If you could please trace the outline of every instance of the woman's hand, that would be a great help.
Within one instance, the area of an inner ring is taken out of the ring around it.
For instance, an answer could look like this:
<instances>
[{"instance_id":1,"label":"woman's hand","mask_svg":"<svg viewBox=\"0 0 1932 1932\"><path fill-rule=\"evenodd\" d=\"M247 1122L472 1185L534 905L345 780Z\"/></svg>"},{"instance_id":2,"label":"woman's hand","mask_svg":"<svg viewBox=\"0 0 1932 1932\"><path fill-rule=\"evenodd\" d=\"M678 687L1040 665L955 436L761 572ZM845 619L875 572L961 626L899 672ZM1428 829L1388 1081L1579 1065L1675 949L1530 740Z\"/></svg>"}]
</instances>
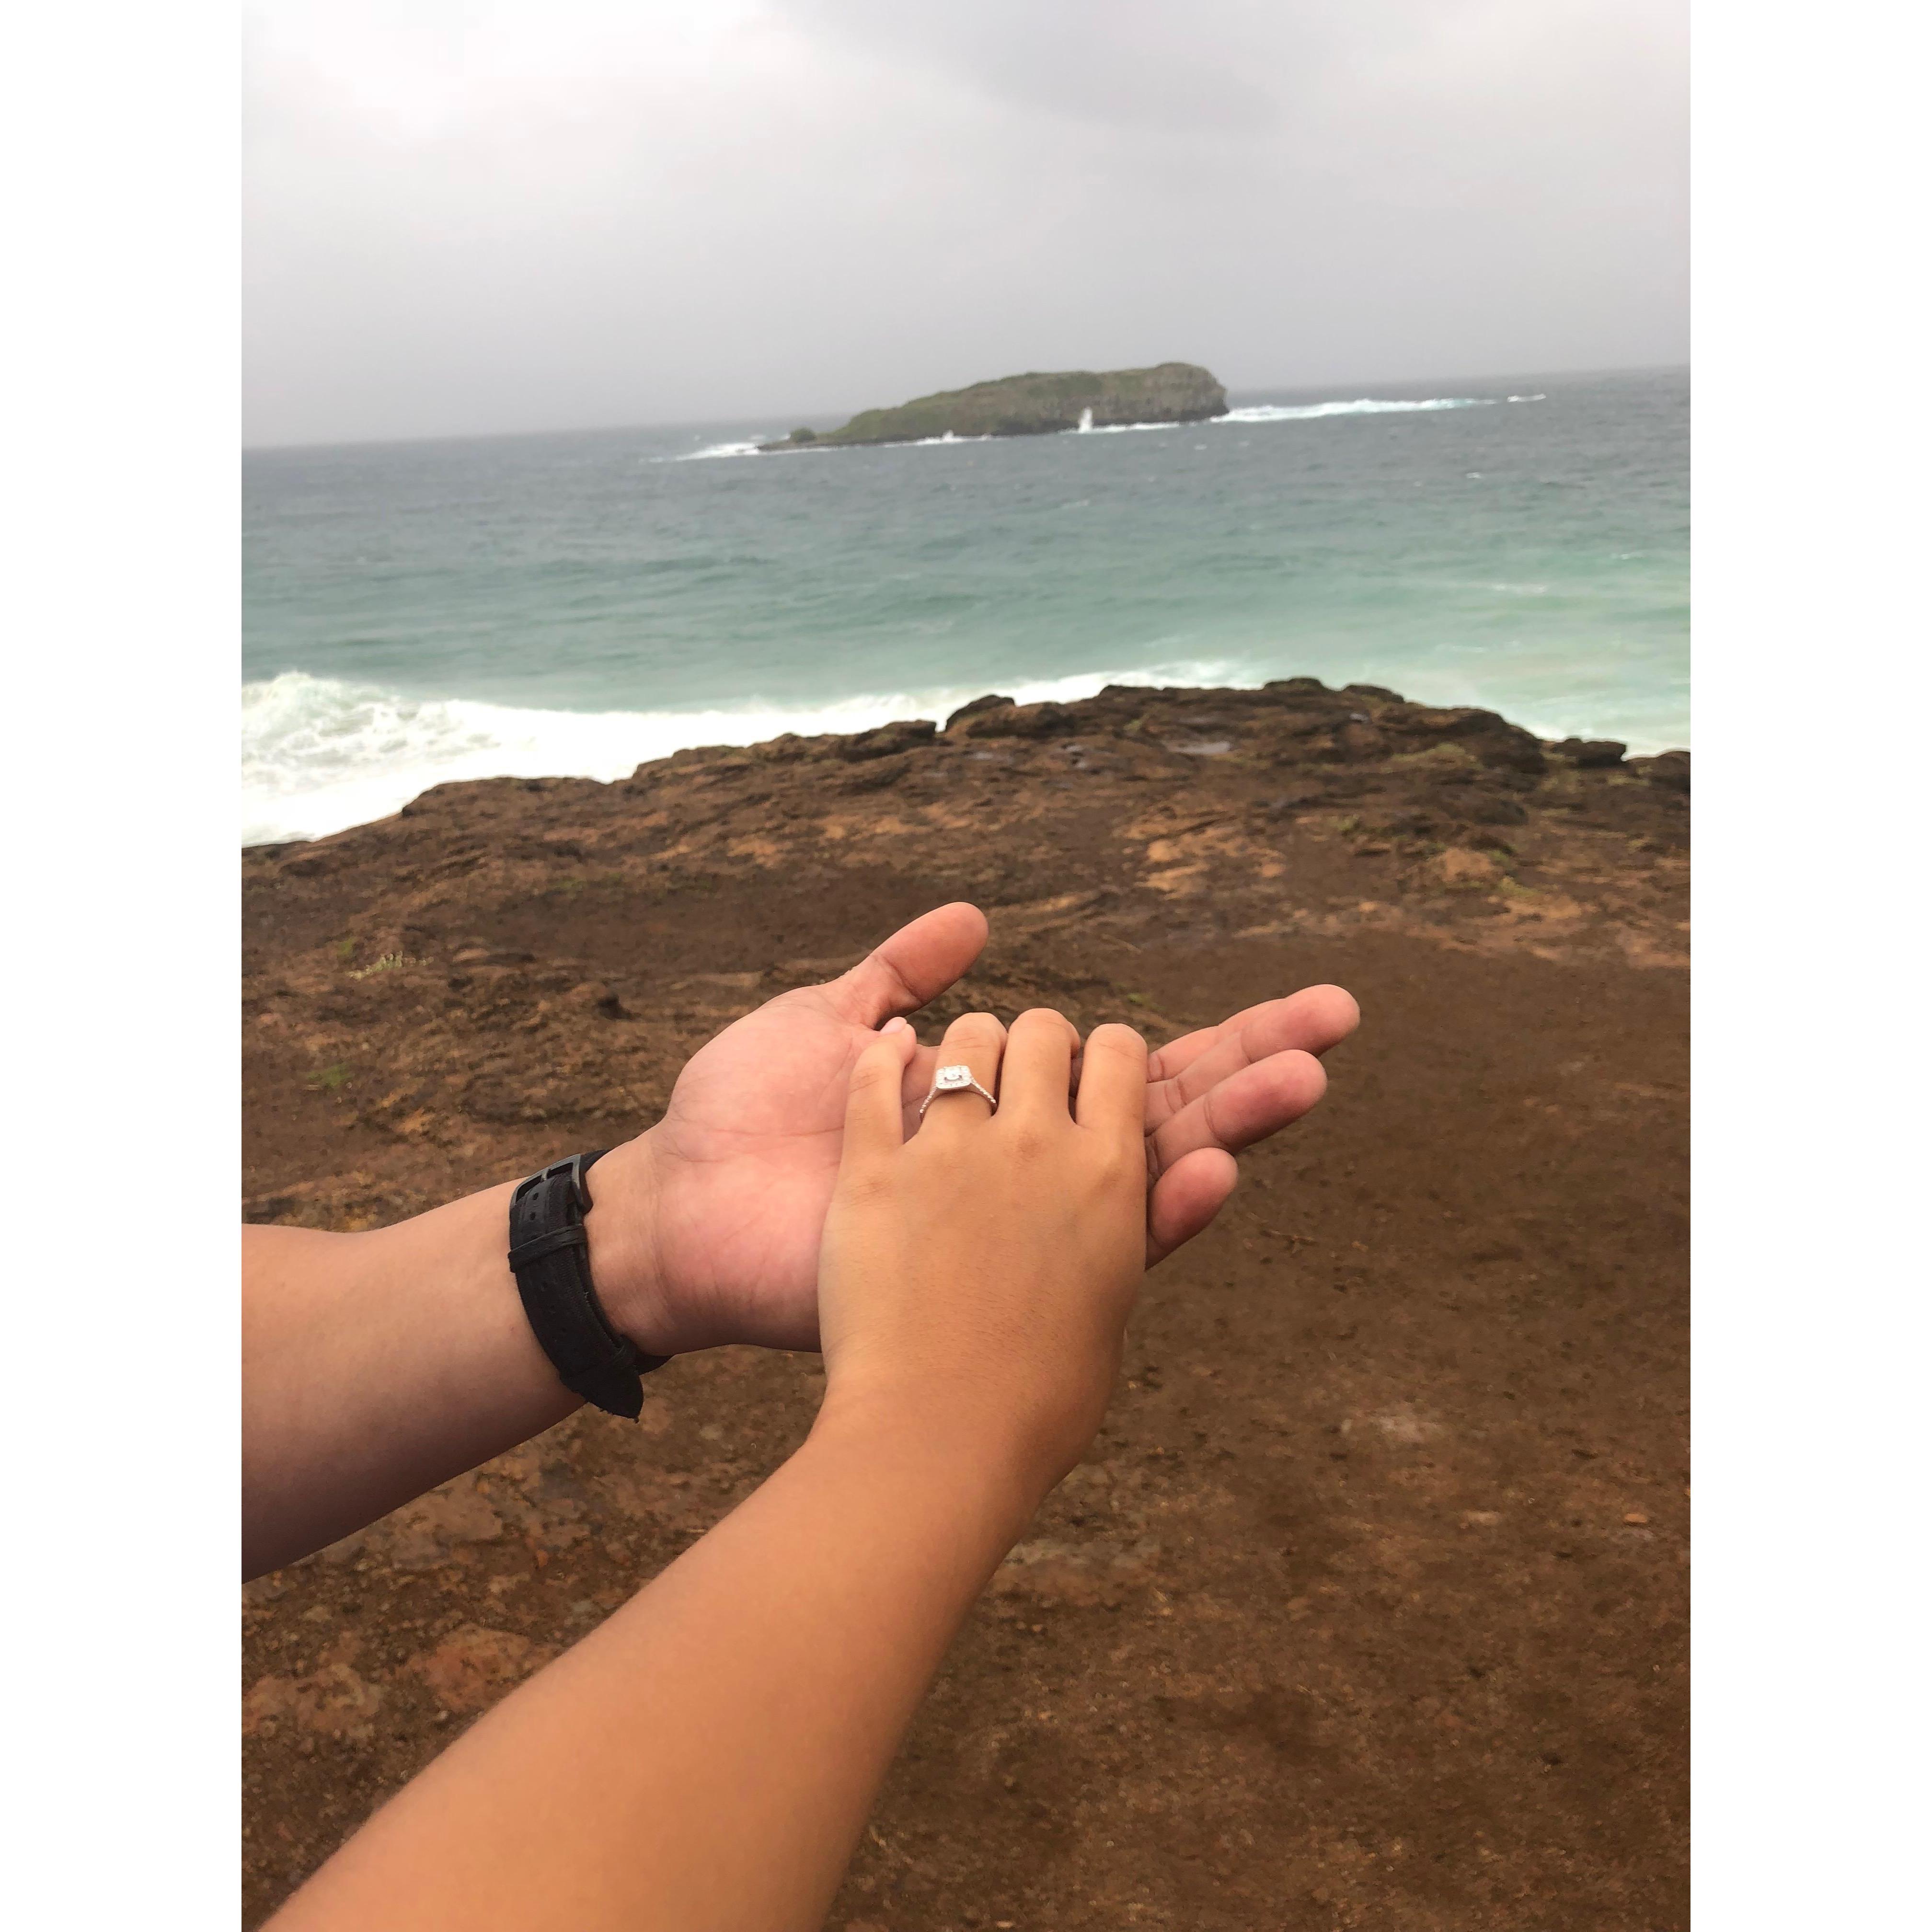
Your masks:
<instances>
[{"instance_id":1,"label":"woman's hand","mask_svg":"<svg viewBox=\"0 0 1932 1932\"><path fill-rule=\"evenodd\" d=\"M986 1458L1018 1480L1030 1507L1076 1464L1100 1424L1118 1372L1124 1324L1147 1257L1146 1046L1130 1027L1102 1025L1088 1040L1073 1104L1068 1094L1078 1035L1063 1016L1044 1008L1022 1013L1009 1031L984 1012L962 1017L946 1034L938 1063L968 1065L978 1084L999 1095L997 1112L971 1090L939 1094L908 1139L901 1088L916 1043L904 1021L892 1022L860 1058L850 1081L842 1163L826 1226L819 1274L820 1326L826 1369L826 1423L895 1426Z\"/></svg>"},{"instance_id":2,"label":"woman's hand","mask_svg":"<svg viewBox=\"0 0 1932 1932\"><path fill-rule=\"evenodd\" d=\"M352 1235L262 1226L244 1232L244 1510L249 1574L291 1562L554 1424L575 1403L534 1339L506 1264L508 1182L392 1227ZM841 1170L849 1078L886 1019L916 1011L958 979L985 944L986 922L975 908L956 903L912 921L838 980L782 994L724 1030L686 1065L662 1121L598 1162L586 1224L593 1279L612 1322L650 1353L677 1354L729 1342L818 1348L820 1237ZM1262 1004L1145 1055L1135 1170L1144 1195L1142 1252L1148 1266L1207 1226L1234 1185L1236 1153L1307 1112L1324 1086L1318 1055L1354 1028L1355 1003L1339 988L1317 986ZM942 1055L898 1039L902 1138L913 1136L918 1104ZM916 1138L930 1150L981 1103L952 1096L940 1101ZM998 1062L998 1041L961 1053ZM997 1232L973 1230L984 1256Z\"/></svg>"},{"instance_id":3,"label":"woman's hand","mask_svg":"<svg viewBox=\"0 0 1932 1932\"><path fill-rule=\"evenodd\" d=\"M912 1013L940 994L970 968L986 940L986 922L975 907L953 903L913 920L838 980L783 994L737 1021L702 1048L680 1073L663 1120L598 1163L589 1226L593 1276L613 1322L650 1352L682 1353L730 1342L807 1350L818 1346L817 1278L821 1229L839 1166L848 1078L883 1021ZM1248 1009L1165 1046L1147 1062L1142 1180L1147 1194L1145 1259L1149 1266L1205 1228L1233 1190L1237 1153L1301 1117L1320 1100L1326 1082L1318 1058L1354 1029L1356 1003L1340 987L1317 986ZM921 1047L906 1059L901 1097L908 1132L939 1055Z\"/></svg>"},{"instance_id":4,"label":"woman's hand","mask_svg":"<svg viewBox=\"0 0 1932 1932\"><path fill-rule=\"evenodd\" d=\"M1126 1315L1146 1256L1146 1050L1130 1028L1102 1026L1088 1040L1074 1109L1066 1098L1076 1036L1060 1015L1039 1010L1004 1030L988 1015L968 1016L949 1030L940 1056L1001 1096L997 1114L970 1093L939 1096L908 1138L901 1096L915 1043L903 1019L872 1037L855 1066L820 1273L828 1388L818 1426L780 1470L597 1630L496 1706L342 1848L285 1909L278 1932L806 1932L822 1924L881 1778L955 1630L1040 1501L1091 1439L1111 1392Z\"/></svg>"}]
</instances>

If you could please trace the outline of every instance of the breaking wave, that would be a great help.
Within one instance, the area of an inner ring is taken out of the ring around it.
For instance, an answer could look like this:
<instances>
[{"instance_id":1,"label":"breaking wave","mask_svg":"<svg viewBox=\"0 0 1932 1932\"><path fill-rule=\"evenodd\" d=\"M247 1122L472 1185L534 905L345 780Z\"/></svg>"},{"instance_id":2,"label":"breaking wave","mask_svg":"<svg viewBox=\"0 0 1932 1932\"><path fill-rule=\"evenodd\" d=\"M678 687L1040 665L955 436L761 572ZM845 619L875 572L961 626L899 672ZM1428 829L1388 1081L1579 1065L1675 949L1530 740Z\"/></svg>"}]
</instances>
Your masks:
<instances>
[{"instance_id":1,"label":"breaking wave","mask_svg":"<svg viewBox=\"0 0 1932 1932\"><path fill-rule=\"evenodd\" d=\"M760 444L755 440L726 442L670 456L658 456L648 459L652 462L676 461L680 462L756 455L760 453Z\"/></svg>"},{"instance_id":2,"label":"breaking wave","mask_svg":"<svg viewBox=\"0 0 1932 1932\"><path fill-rule=\"evenodd\" d=\"M1261 404L1234 409L1214 421L1218 423L1257 423L1309 420L1342 416L1425 412L1492 406L1500 399L1494 398L1444 398L1409 400L1365 398L1301 405Z\"/></svg>"},{"instance_id":3,"label":"breaking wave","mask_svg":"<svg viewBox=\"0 0 1932 1932\"><path fill-rule=\"evenodd\" d=\"M582 776L607 782L626 776L638 764L692 745L752 744L782 734L857 731L899 718L938 719L987 688L986 682L795 706L752 700L742 705L692 711L578 712L520 708L469 700L414 698L383 689L292 671L242 687L242 842L248 844L310 838L388 815L433 784L501 776ZM1233 665L1196 662L1135 670L1112 670L998 687L1022 703L1086 698L1108 684L1201 686L1239 681Z\"/></svg>"}]
</instances>

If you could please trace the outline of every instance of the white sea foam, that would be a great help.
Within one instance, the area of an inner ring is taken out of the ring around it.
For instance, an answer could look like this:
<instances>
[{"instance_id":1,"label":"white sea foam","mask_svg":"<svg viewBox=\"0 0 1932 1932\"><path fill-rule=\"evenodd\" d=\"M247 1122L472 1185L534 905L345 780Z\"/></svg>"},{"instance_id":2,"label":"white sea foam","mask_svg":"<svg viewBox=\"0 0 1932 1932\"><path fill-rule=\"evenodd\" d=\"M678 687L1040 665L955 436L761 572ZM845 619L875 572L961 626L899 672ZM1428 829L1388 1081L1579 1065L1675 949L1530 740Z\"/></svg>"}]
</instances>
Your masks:
<instances>
[{"instance_id":1,"label":"white sea foam","mask_svg":"<svg viewBox=\"0 0 1932 1932\"><path fill-rule=\"evenodd\" d=\"M760 444L755 440L728 442L707 446L668 458L662 456L649 459L654 462L708 460L757 455L760 453Z\"/></svg>"},{"instance_id":2,"label":"white sea foam","mask_svg":"<svg viewBox=\"0 0 1932 1932\"><path fill-rule=\"evenodd\" d=\"M577 776L608 781L627 775L638 764L691 745L753 743L782 734L856 731L894 719L944 716L987 688L986 683L856 697L818 706L760 703L687 712L575 712L518 708L466 700L419 699L294 671L242 687L242 843L252 844L312 838L388 815L430 785L496 776ZM1107 671L998 687L1023 703L1090 697L1106 684L1208 686L1236 681L1232 664L1192 662L1144 670Z\"/></svg>"},{"instance_id":3,"label":"white sea foam","mask_svg":"<svg viewBox=\"0 0 1932 1932\"><path fill-rule=\"evenodd\" d=\"M1424 412L1493 406L1496 398L1450 398L1420 399L1386 399L1369 398L1334 400L1305 405L1253 405L1233 410L1213 421L1219 424L1252 423L1311 420L1341 416Z\"/></svg>"},{"instance_id":4,"label":"white sea foam","mask_svg":"<svg viewBox=\"0 0 1932 1932\"><path fill-rule=\"evenodd\" d=\"M1096 424L1094 422L1092 409L1084 409L1079 424L1072 430L1057 433L1084 435L1102 435L1168 430L1187 426L1178 422L1168 421Z\"/></svg>"}]
</instances>

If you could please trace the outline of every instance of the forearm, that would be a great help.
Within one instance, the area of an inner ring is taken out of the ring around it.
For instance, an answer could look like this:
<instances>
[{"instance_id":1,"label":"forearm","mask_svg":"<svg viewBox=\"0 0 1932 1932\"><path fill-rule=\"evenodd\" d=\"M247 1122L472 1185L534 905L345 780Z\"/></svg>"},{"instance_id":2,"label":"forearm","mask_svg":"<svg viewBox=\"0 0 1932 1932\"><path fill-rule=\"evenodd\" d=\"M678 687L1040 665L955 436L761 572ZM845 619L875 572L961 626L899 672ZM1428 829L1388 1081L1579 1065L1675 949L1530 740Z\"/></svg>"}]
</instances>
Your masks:
<instances>
[{"instance_id":1,"label":"forearm","mask_svg":"<svg viewBox=\"0 0 1932 1932\"><path fill-rule=\"evenodd\" d=\"M956 1627L1031 1513L1037 1490L1003 1453L936 1431L926 1418L884 1420L827 1415L801 1450L754 1496L593 1635L501 1705L340 1852L286 1909L286 1928L635 1928L767 1932L818 1926L833 1894L880 1781Z\"/></svg>"},{"instance_id":2,"label":"forearm","mask_svg":"<svg viewBox=\"0 0 1932 1932\"><path fill-rule=\"evenodd\" d=\"M346 1235L265 1226L244 1231L244 1565L250 1575L292 1562L556 1422L577 1406L530 1334L506 1259L508 1183L382 1230Z\"/></svg>"},{"instance_id":3,"label":"forearm","mask_svg":"<svg viewBox=\"0 0 1932 1932\"><path fill-rule=\"evenodd\" d=\"M381 1230L349 1234L268 1226L243 1231L244 1564L249 1576L295 1561L550 1426L579 1406L532 1334L508 1261L511 1181ZM645 1135L604 1156L590 1176L593 1204L585 1220L591 1276L610 1322L649 1352L672 1353L670 1300L654 1261L658 1190L652 1136Z\"/></svg>"}]
</instances>

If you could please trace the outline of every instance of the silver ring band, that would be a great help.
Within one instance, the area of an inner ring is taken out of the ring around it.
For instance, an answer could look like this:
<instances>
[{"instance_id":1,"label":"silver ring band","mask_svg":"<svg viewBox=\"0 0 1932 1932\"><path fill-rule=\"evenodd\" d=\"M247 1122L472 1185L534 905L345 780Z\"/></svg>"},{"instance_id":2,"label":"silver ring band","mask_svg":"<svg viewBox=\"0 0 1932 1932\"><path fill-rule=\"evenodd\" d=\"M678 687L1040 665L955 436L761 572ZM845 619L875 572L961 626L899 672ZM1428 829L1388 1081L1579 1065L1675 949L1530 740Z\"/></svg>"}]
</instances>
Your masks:
<instances>
[{"instance_id":1,"label":"silver ring band","mask_svg":"<svg viewBox=\"0 0 1932 1932\"><path fill-rule=\"evenodd\" d=\"M921 1101L917 1113L922 1118L933 1099L947 1094L972 1092L979 1094L997 1112L998 1102L994 1096L974 1078L970 1067L962 1064L938 1066L928 1093Z\"/></svg>"}]
</instances>

